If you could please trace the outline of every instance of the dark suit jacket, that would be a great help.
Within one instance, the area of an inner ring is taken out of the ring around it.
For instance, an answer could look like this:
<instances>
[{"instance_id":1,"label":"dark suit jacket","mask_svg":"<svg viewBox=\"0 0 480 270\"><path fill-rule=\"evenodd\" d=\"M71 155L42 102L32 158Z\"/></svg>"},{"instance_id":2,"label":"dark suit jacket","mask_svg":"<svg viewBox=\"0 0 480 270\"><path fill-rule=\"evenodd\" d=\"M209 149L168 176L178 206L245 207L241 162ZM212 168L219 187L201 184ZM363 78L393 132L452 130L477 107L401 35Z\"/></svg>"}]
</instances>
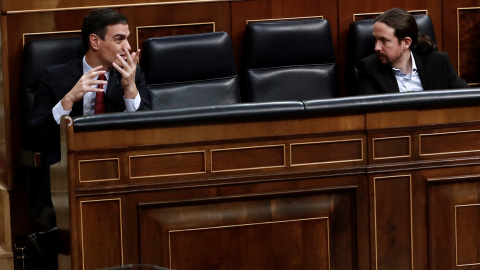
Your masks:
<instances>
[{"instance_id":1,"label":"dark suit jacket","mask_svg":"<svg viewBox=\"0 0 480 270\"><path fill-rule=\"evenodd\" d=\"M35 98L35 102L26 126L26 133L29 134L28 139L29 148L47 155L49 160L46 162L50 165L59 160L60 146L60 134L59 125L55 122L52 112L53 107L73 88L83 74L83 68L82 59L78 59L65 64L49 67L45 71L41 78ZM124 92L121 82L121 75L114 67L111 71L105 98L105 106L106 112L121 112L125 111ZM137 66L135 82L141 98L141 102L139 110L148 110L151 108L150 101L150 96L146 84L144 74ZM74 117L83 115L83 98L74 104L70 116Z\"/></svg>"},{"instance_id":2,"label":"dark suit jacket","mask_svg":"<svg viewBox=\"0 0 480 270\"><path fill-rule=\"evenodd\" d=\"M447 53L435 51L425 54L419 54L413 53L420 79L424 90L454 89L455 88L469 88L468 84L463 80L457 76L451 64ZM399 88L391 66L381 64L375 54L373 54L360 60L358 67L359 95L373 94L390 93L399 92Z\"/></svg>"}]
</instances>

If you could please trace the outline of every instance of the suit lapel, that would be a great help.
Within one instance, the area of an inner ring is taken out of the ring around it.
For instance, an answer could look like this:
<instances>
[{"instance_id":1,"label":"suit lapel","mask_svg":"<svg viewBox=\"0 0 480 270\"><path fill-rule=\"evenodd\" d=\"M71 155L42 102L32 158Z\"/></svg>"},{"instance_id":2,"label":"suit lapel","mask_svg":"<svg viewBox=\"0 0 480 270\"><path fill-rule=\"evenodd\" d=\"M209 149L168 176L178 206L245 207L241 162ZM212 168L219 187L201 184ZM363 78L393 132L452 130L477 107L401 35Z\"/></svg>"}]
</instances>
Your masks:
<instances>
[{"instance_id":1,"label":"suit lapel","mask_svg":"<svg viewBox=\"0 0 480 270\"><path fill-rule=\"evenodd\" d=\"M427 82L431 81L428 78L428 72L426 72L428 68L424 60L424 59L423 55L414 53L413 55L415 59L415 63L417 67L417 71L419 75L422 86L424 90L429 90L431 89L431 85Z\"/></svg>"},{"instance_id":2,"label":"suit lapel","mask_svg":"<svg viewBox=\"0 0 480 270\"><path fill-rule=\"evenodd\" d=\"M124 93L123 87L121 85L121 76L118 71L113 68L111 71L108 83L105 99L105 106L106 112L115 112L124 111L125 107L123 99ZM72 86L63 94L66 94L78 81L81 76L83 76L83 59L77 59L79 60L72 61L70 65L67 66L67 73L69 77L68 80L72 82ZM83 115L83 98L77 102L75 102L72 109L71 116L79 116Z\"/></svg>"},{"instance_id":3,"label":"suit lapel","mask_svg":"<svg viewBox=\"0 0 480 270\"><path fill-rule=\"evenodd\" d=\"M395 92L399 92L399 87L392 69L390 66L379 64L380 65L381 73L383 77L385 84L385 88L383 88L388 90L386 91L390 93Z\"/></svg>"},{"instance_id":4,"label":"suit lapel","mask_svg":"<svg viewBox=\"0 0 480 270\"><path fill-rule=\"evenodd\" d=\"M124 109L116 107L120 106L124 107L124 103L123 99L124 93L123 87L121 85L121 76L115 68L112 68L109 79L106 93L106 97L105 104L106 112L114 112L123 111Z\"/></svg>"}]
</instances>

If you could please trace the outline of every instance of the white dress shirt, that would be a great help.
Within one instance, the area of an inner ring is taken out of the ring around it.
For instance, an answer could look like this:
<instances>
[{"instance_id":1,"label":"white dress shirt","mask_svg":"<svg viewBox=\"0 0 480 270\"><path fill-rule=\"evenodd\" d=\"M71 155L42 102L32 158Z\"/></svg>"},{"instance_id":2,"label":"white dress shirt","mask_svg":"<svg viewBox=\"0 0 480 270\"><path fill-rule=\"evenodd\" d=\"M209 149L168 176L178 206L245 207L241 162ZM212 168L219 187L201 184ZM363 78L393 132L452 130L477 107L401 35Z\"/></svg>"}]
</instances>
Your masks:
<instances>
[{"instance_id":1,"label":"white dress shirt","mask_svg":"<svg viewBox=\"0 0 480 270\"><path fill-rule=\"evenodd\" d=\"M394 72L400 92L402 92L423 91L423 87L419 76L414 58L412 52L410 52L411 57L412 61L412 70L407 74L403 73L400 69L392 68Z\"/></svg>"},{"instance_id":2,"label":"white dress shirt","mask_svg":"<svg viewBox=\"0 0 480 270\"><path fill-rule=\"evenodd\" d=\"M95 110L95 102L96 92L87 92L83 98L83 115L93 115ZM141 98L138 92L135 99L126 99L124 95L125 107L125 111L134 111L138 110L141 102ZM58 125L60 121L62 115L69 115L71 112L71 110L64 110L61 104L61 101L59 101L52 110L53 116ZM92 68L87 64L85 60L85 55L83 61L83 74L89 72ZM107 81L107 83L104 87L104 93L106 93L107 85L108 87L108 82L110 75L110 71L105 74ZM92 87L97 87L97 85L93 85Z\"/></svg>"}]
</instances>

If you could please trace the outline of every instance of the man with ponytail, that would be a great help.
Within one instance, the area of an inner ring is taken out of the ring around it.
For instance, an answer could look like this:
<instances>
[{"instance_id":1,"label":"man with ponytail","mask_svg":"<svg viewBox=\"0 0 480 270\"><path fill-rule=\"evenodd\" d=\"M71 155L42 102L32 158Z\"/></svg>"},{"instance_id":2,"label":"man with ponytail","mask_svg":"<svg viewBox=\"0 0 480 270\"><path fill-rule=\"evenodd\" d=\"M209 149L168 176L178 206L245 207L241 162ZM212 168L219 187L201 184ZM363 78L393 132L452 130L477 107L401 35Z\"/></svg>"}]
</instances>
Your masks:
<instances>
[{"instance_id":1,"label":"man with ponytail","mask_svg":"<svg viewBox=\"0 0 480 270\"><path fill-rule=\"evenodd\" d=\"M372 35L375 39L375 53L361 60L358 66L359 90L360 95L429 90L464 88L470 87L465 81L458 77L451 64L447 53L438 51L435 43L429 37L418 32L418 26L413 16L405 10L394 8L376 17Z\"/></svg>"}]
</instances>

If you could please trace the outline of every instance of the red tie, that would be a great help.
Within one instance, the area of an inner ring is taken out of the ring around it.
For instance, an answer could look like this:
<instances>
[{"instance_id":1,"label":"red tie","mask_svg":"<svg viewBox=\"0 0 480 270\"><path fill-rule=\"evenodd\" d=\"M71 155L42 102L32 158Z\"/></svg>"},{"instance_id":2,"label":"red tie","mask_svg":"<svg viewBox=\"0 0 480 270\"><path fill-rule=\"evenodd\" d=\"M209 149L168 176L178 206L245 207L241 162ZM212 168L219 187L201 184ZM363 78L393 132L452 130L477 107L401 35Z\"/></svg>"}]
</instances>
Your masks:
<instances>
[{"instance_id":1,"label":"red tie","mask_svg":"<svg viewBox=\"0 0 480 270\"><path fill-rule=\"evenodd\" d=\"M98 114L105 113L104 93L103 91L101 92L96 92L95 105L95 114ZM98 80L105 80L106 78L107 77L103 74L101 74L100 76L99 74ZM98 83L97 88L101 89L105 88L103 84L99 84Z\"/></svg>"}]
</instances>

